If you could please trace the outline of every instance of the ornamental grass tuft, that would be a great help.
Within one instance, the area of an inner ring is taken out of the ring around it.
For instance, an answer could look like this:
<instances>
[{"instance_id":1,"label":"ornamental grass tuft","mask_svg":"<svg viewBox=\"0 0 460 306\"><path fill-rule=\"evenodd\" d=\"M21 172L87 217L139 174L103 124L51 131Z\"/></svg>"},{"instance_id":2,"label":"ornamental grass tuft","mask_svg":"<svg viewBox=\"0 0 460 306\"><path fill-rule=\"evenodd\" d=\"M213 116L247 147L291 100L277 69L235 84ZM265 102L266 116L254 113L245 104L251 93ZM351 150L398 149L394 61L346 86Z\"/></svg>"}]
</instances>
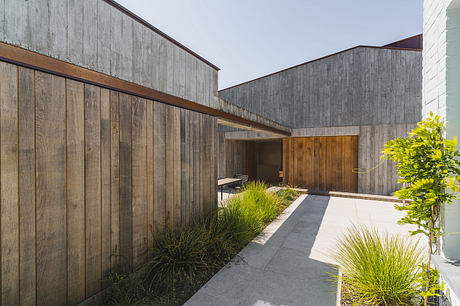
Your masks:
<instances>
[{"instance_id":1,"label":"ornamental grass tuft","mask_svg":"<svg viewBox=\"0 0 460 306\"><path fill-rule=\"evenodd\" d=\"M105 304L114 305L120 305L129 300L128 304L145 303L152 305L181 305L213 275L234 258L241 249L263 230L266 225L277 217L280 213L291 201L266 191L266 186L260 182L249 182L240 193L227 200L223 207L209 217L189 226L176 229L169 227L160 234L156 233L152 248L148 252L145 263L130 275L109 274L109 294Z\"/></svg>"},{"instance_id":2,"label":"ornamental grass tuft","mask_svg":"<svg viewBox=\"0 0 460 306\"><path fill-rule=\"evenodd\" d=\"M420 268L424 258L422 249L418 247L418 242L410 242L401 235L381 234L375 229L352 226L339 241L334 258L341 270L344 276L342 284L344 292L347 292L352 303L371 305L410 305L418 294L417 276L420 272Z\"/></svg>"}]
</instances>

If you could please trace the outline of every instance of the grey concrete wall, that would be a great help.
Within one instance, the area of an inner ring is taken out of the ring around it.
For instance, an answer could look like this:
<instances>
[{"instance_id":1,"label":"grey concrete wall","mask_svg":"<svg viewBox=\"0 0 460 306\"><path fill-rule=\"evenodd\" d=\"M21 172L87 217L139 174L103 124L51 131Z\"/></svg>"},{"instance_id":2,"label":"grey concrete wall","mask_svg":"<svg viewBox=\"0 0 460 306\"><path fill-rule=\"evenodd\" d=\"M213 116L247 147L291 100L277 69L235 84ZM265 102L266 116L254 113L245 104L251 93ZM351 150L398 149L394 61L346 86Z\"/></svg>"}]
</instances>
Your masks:
<instances>
[{"instance_id":1,"label":"grey concrete wall","mask_svg":"<svg viewBox=\"0 0 460 306\"><path fill-rule=\"evenodd\" d=\"M414 123L421 119L422 52L361 47L349 51L265 77L231 88L219 91L219 96L223 99L262 116L293 128L372 125L377 124L404 123Z\"/></svg>"},{"instance_id":2,"label":"grey concrete wall","mask_svg":"<svg viewBox=\"0 0 460 306\"><path fill-rule=\"evenodd\" d=\"M5 42L87 68L110 75L202 104L217 108L217 71L212 67L112 6L101 0L1 0L0 5L0 40Z\"/></svg>"}]
</instances>

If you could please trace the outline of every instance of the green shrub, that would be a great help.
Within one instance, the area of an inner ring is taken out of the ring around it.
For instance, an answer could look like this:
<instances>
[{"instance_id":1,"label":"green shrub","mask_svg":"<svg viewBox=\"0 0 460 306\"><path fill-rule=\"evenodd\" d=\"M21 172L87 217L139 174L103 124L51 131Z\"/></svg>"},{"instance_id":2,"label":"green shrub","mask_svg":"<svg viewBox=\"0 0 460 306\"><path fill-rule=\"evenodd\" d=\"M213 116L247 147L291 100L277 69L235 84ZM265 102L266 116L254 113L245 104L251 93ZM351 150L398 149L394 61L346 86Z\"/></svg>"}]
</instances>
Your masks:
<instances>
[{"instance_id":1,"label":"green shrub","mask_svg":"<svg viewBox=\"0 0 460 306\"><path fill-rule=\"evenodd\" d=\"M139 294L146 300L146 295L155 300L149 304L157 304L180 305L215 273L231 260L243 247L262 231L266 224L276 218L282 210L282 201L274 194L266 192L266 186L262 183L250 182L243 188L242 192L227 200L223 208L219 209L217 213L191 226L177 230L170 228L155 237L152 249L148 252L146 264L137 270L136 276L130 275L120 275L126 282L116 282L112 275L111 284L111 296L107 303L111 305L134 304L140 299Z\"/></svg>"},{"instance_id":2,"label":"green shrub","mask_svg":"<svg viewBox=\"0 0 460 306\"><path fill-rule=\"evenodd\" d=\"M410 305L412 299L418 295L418 288L417 279L423 259L423 254L417 243L409 243L406 238L399 235L379 234L376 229L360 228L353 226L347 232L339 241L334 258L341 268L344 276L343 283L345 290L352 293L353 301L360 304L373 305Z\"/></svg>"},{"instance_id":3,"label":"green shrub","mask_svg":"<svg viewBox=\"0 0 460 306\"><path fill-rule=\"evenodd\" d=\"M106 282L108 285L108 291L106 296L105 305L144 305L148 303L149 299L149 295L143 284L142 277L135 273L130 274L121 272L121 267L116 267L106 275Z\"/></svg>"},{"instance_id":4,"label":"green shrub","mask_svg":"<svg viewBox=\"0 0 460 306\"><path fill-rule=\"evenodd\" d=\"M284 206L289 206L299 195L299 193L294 189L288 186L285 188L281 189L276 192L276 194L282 201Z\"/></svg>"},{"instance_id":5,"label":"green shrub","mask_svg":"<svg viewBox=\"0 0 460 306\"><path fill-rule=\"evenodd\" d=\"M197 274L208 269L208 265L204 257L202 234L197 228L192 227L183 229L179 231L175 230L170 227L154 239L153 246L148 255L148 261L144 266L146 287L157 294L161 295L167 292L176 293L175 289L191 283L196 278Z\"/></svg>"}]
</instances>

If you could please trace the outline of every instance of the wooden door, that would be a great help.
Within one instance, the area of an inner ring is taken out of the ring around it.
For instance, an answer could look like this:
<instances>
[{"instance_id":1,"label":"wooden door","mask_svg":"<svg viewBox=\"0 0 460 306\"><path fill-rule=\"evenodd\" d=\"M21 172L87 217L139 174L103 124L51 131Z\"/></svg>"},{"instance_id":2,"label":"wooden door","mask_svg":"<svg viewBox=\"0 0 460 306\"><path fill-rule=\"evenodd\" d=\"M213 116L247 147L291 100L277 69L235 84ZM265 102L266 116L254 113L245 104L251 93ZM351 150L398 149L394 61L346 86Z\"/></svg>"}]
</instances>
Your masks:
<instances>
[{"instance_id":1,"label":"wooden door","mask_svg":"<svg viewBox=\"0 0 460 306\"><path fill-rule=\"evenodd\" d=\"M313 190L357 192L357 174L351 170L358 167L358 136L329 136L327 137L305 137L285 138L283 141L283 158L284 182L294 186Z\"/></svg>"}]
</instances>

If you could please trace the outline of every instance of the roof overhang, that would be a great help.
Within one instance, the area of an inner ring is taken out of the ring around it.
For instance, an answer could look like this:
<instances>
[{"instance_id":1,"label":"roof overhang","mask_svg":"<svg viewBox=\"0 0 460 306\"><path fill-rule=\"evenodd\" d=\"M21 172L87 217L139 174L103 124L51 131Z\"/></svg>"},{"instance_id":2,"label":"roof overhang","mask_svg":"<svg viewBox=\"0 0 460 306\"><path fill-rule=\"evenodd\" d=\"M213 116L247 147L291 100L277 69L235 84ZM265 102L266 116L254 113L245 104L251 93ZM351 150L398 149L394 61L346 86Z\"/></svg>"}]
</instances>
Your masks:
<instances>
[{"instance_id":1,"label":"roof overhang","mask_svg":"<svg viewBox=\"0 0 460 306\"><path fill-rule=\"evenodd\" d=\"M222 122L231 122L246 128L251 128L286 136L291 134L290 129L280 125L244 110L231 105L228 103L219 103L219 109L213 108L185 99L150 88L105 74L91 70L35 52L2 42L0 42L0 61L8 62L13 64L56 75L86 83L121 92L147 99L206 114L222 119Z\"/></svg>"}]
</instances>

